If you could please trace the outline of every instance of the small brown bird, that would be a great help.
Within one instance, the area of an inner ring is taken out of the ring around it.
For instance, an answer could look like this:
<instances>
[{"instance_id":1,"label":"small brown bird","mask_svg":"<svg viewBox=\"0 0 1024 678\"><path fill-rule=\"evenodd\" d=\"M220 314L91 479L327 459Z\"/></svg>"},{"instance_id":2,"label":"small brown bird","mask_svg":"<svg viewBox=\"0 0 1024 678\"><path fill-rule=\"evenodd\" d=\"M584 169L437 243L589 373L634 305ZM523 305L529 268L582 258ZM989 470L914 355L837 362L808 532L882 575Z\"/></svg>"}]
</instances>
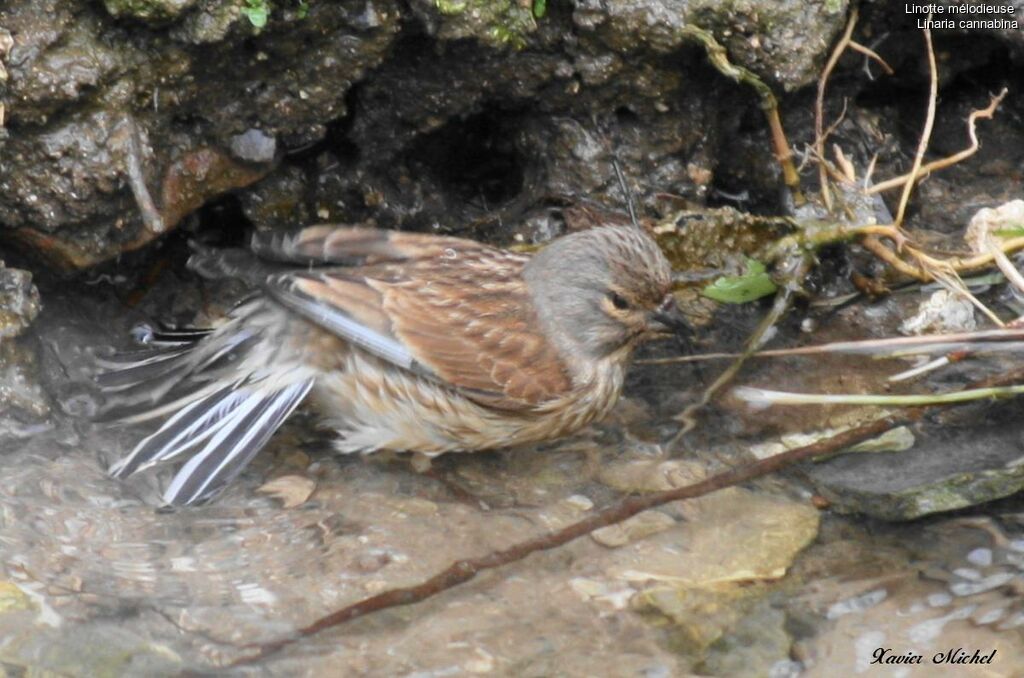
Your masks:
<instances>
[{"instance_id":1,"label":"small brown bird","mask_svg":"<svg viewBox=\"0 0 1024 678\"><path fill-rule=\"evenodd\" d=\"M253 240L253 250L263 258L295 267L263 276L261 293L239 304L216 330L174 334L164 346L130 359L109 361L97 381L108 395L107 417L130 423L170 416L110 470L119 479L161 462L187 458L163 494L168 504L190 504L209 499L233 479L310 392L327 425L338 431L338 452L409 451L432 457L446 452L483 450L560 437L604 416L618 399L628 361L637 343L655 333L678 329L683 322L671 294L671 268L656 244L640 230L629 226L606 226L568 235L549 244L532 257L457 238L359 228L312 226L290 237Z\"/></svg>"}]
</instances>

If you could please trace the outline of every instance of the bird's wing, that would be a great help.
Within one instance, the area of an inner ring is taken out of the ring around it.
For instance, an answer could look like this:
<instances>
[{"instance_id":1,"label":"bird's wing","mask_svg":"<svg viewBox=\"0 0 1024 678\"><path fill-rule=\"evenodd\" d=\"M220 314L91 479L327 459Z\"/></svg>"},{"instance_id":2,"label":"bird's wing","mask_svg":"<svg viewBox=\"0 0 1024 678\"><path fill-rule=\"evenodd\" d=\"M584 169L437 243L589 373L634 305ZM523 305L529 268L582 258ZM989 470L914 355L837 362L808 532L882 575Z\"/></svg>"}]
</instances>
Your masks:
<instances>
[{"instance_id":1,"label":"bird's wing","mask_svg":"<svg viewBox=\"0 0 1024 678\"><path fill-rule=\"evenodd\" d=\"M308 227L291 234L265 233L254 233L250 247L260 258L272 261L299 264L357 266L422 259L449 247L481 247L478 243L460 238L368 228L323 224Z\"/></svg>"},{"instance_id":2,"label":"bird's wing","mask_svg":"<svg viewBox=\"0 0 1024 678\"><path fill-rule=\"evenodd\" d=\"M564 394L573 388L569 371L557 348L544 336L520 272L527 258L468 241L456 241L454 248L449 239L420 236L412 242L391 238L392 247L407 254L402 263L385 263L349 268L315 269L271 276L267 283L268 292L283 305L354 344L398 366L459 389L469 397L493 407L527 411Z\"/></svg>"}]
</instances>

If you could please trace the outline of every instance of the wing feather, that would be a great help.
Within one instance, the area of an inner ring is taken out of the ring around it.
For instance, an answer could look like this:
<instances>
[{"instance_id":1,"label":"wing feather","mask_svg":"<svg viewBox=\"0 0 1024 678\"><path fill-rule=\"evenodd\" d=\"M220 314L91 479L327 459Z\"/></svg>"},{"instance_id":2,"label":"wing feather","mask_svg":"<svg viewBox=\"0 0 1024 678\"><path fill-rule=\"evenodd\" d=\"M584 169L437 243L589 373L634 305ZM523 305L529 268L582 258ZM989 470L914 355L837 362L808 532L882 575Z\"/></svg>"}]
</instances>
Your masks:
<instances>
[{"instance_id":1,"label":"wing feather","mask_svg":"<svg viewBox=\"0 0 1024 678\"><path fill-rule=\"evenodd\" d=\"M468 247L481 247L477 242L453 237L428 234L410 233L362 227L342 227L332 224L321 224L308 227L292 234L255 233L251 242L251 249L260 257L267 260L287 263L354 266L360 266L420 260L437 255L448 248L464 249Z\"/></svg>"},{"instance_id":2,"label":"wing feather","mask_svg":"<svg viewBox=\"0 0 1024 678\"><path fill-rule=\"evenodd\" d=\"M283 305L359 347L398 366L462 390L471 397L494 407L525 411L564 394L572 388L571 372L555 346L544 336L520 271L527 258L468 241L394 232L385 239L393 254L405 257L400 263L386 262L347 268L337 267L286 273L269 277L267 291ZM346 229L340 233L315 231L306 235L314 249L331 250L335 256L340 241L362 243L364 255L374 247L383 252L383 232Z\"/></svg>"},{"instance_id":3,"label":"wing feather","mask_svg":"<svg viewBox=\"0 0 1024 678\"><path fill-rule=\"evenodd\" d=\"M301 402L312 387L314 380L309 378L268 393L257 388L250 391L233 403L227 415L220 418L215 426L216 430L202 450L190 458L176 474L164 493L163 500L172 505L191 504L202 501L211 496L238 475L284 421Z\"/></svg>"}]
</instances>

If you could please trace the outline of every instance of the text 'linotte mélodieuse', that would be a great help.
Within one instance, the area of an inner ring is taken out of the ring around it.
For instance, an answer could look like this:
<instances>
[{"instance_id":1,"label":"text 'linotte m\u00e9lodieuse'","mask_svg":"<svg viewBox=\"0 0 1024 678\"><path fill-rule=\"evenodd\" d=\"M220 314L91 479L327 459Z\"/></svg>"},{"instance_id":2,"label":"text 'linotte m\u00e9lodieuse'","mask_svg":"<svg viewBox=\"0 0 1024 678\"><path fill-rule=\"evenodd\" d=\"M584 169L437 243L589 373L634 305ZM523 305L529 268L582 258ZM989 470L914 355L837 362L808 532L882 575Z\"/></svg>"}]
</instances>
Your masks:
<instances>
[{"instance_id":1,"label":"text 'linotte m\u00e9lodieuse'","mask_svg":"<svg viewBox=\"0 0 1024 678\"><path fill-rule=\"evenodd\" d=\"M1016 5L973 4L969 3L944 5L940 4L913 4L907 3L904 7L905 14L922 15L929 18L917 18L917 28L940 29L1018 29L1018 22L1015 17Z\"/></svg>"}]
</instances>

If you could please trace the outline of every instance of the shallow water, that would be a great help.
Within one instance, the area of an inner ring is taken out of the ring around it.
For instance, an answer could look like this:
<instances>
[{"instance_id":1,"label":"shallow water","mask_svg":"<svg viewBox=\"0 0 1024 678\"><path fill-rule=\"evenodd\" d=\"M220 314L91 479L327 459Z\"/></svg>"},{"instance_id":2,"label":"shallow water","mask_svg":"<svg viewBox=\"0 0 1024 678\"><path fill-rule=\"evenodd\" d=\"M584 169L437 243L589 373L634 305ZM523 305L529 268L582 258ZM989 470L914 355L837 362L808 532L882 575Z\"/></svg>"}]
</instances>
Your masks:
<instances>
[{"instance_id":1,"label":"shallow water","mask_svg":"<svg viewBox=\"0 0 1024 678\"><path fill-rule=\"evenodd\" d=\"M68 675L162 675L220 667L251 652L246 643L271 641L363 597L425 579L459 558L480 555L578 520L623 494L684 484L729 458L697 452L683 459L669 459L655 442L669 426L668 413L693 393L661 398L678 375L637 370L629 394L608 421L564 441L526 449L440 459L431 475L416 474L403 459L338 458L308 417L296 417L232 488L208 506L166 513L155 508L155 477L125 484L106 477L105 465L132 446L145 429L101 428L64 414L32 418L6 408L0 454L0 658L7 670L45 669ZM1012 675L1024 662L1024 540L1013 505L1004 505L998 522L986 517L944 517L904 526L822 514L798 481L775 479L649 512L642 520L529 558L415 606L388 611L303 641L243 671L271 675L678 675L935 675L936 665L884 667L869 663L880 646L931 656L952 646L998 653L988 672L950 675ZM92 405L87 387L74 386L88 360L86 346L115 341L135 318L101 326L102 302L52 303L38 325L40 362L36 376L60 408L87 412ZM307 499L291 509L259 490L266 481L281 478ZM722 441L714 450L739 451Z\"/></svg>"}]
</instances>

